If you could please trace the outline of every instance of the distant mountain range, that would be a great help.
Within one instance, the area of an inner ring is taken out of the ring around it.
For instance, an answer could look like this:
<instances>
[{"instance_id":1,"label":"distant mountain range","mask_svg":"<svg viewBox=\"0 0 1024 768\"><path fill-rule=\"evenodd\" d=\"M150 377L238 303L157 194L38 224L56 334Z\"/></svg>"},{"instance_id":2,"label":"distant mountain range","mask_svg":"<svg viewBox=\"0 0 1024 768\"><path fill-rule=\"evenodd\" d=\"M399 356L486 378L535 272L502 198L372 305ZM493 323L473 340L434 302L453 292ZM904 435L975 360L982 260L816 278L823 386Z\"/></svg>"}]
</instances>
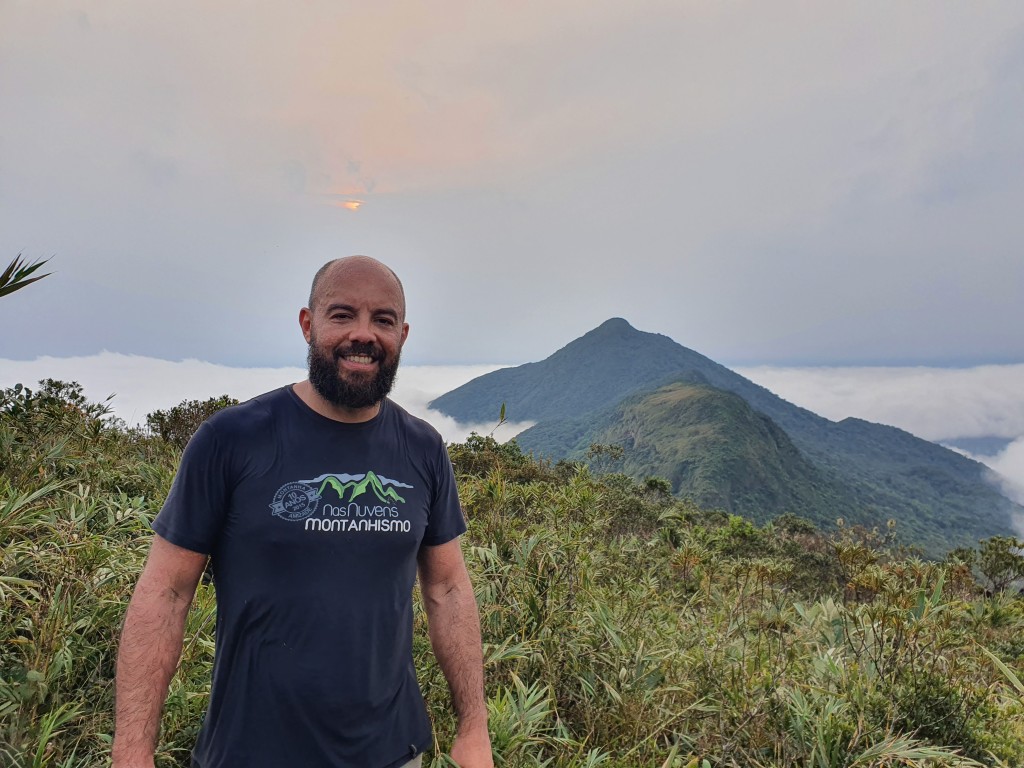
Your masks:
<instances>
[{"instance_id":1,"label":"distant mountain range","mask_svg":"<svg viewBox=\"0 0 1024 768\"><path fill-rule=\"evenodd\" d=\"M516 438L523 449L548 458L584 460L591 443L621 445L623 459L610 468L641 478L654 475L668 479L675 494L693 499L700 504L763 521L789 511L829 528L839 516L852 523L883 526L894 518L901 539L936 555L958 545L975 545L980 538L1012 533L1011 514L1024 511L985 482L985 467L955 452L896 428L851 418L836 423L790 403L710 359L662 335L638 331L622 318L613 318L541 361L488 373L434 400L429 406L464 422L494 421L504 402L509 419L537 423Z\"/></svg>"}]
</instances>

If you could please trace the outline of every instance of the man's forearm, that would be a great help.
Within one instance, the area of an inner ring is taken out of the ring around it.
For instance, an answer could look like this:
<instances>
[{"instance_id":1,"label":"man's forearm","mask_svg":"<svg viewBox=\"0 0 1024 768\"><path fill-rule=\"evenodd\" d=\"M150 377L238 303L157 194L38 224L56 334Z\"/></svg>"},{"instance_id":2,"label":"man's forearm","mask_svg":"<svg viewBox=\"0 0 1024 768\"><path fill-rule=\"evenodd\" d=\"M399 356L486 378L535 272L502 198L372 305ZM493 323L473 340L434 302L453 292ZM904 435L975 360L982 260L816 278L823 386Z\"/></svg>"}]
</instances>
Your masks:
<instances>
[{"instance_id":1,"label":"man's forearm","mask_svg":"<svg viewBox=\"0 0 1024 768\"><path fill-rule=\"evenodd\" d=\"M185 622L193 594L181 594L172 588L143 578L137 587L127 611L118 654L116 677L116 712L115 735L112 753L114 766L151 765L159 731L160 717L170 680L175 670L181 653Z\"/></svg>"},{"instance_id":2,"label":"man's forearm","mask_svg":"<svg viewBox=\"0 0 1024 768\"><path fill-rule=\"evenodd\" d=\"M421 588L429 623L429 632L433 650L449 686L458 722L457 732L450 749L450 759L463 768L495 768L487 726L487 709L484 695L482 649L479 616L473 592L458 540L454 540L445 544L423 548L419 557Z\"/></svg>"},{"instance_id":3,"label":"man's forearm","mask_svg":"<svg viewBox=\"0 0 1024 768\"><path fill-rule=\"evenodd\" d=\"M453 706L459 722L459 732L480 729L486 731L487 711L484 693L482 649L478 612L471 585L467 579L451 583L435 597L426 600L429 623L429 634L434 653L450 688Z\"/></svg>"}]
</instances>

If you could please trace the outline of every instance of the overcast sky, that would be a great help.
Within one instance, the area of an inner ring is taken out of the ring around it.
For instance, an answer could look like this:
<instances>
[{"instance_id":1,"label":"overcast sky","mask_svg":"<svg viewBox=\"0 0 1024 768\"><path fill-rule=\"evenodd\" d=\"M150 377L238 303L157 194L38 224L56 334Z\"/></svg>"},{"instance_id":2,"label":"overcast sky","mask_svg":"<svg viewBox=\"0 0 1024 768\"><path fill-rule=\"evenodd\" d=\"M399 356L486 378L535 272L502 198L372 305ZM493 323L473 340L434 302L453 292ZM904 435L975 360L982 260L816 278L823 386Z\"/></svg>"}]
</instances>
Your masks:
<instances>
[{"instance_id":1,"label":"overcast sky","mask_svg":"<svg viewBox=\"0 0 1024 768\"><path fill-rule=\"evenodd\" d=\"M1024 4L1017 2L616 2L551 0L544 3L422 2L78 2L0 0L0 259L52 257L53 276L0 301L0 358L18 359L114 352L246 366L302 366L305 350L295 322L314 270L327 258L359 252L382 258L406 280L413 328L405 358L415 364L517 363L537 359L615 315L732 365L971 365L1024 362L1024 215Z\"/></svg>"},{"instance_id":2,"label":"overcast sky","mask_svg":"<svg viewBox=\"0 0 1024 768\"><path fill-rule=\"evenodd\" d=\"M94 398L116 391L118 413L131 421L184 399L228 392L242 398L301 377L306 350L296 323L314 270L331 257L364 252L391 264L406 283L412 328L397 396L422 413L428 399L495 365L539 360L614 315L676 340L833 419L852 415L903 427L925 438L998 437L1008 441L988 464L1024 484L1024 42L1024 2L722 2L559 0L535 3L304 0L290 3L0 1L0 268L19 253L30 259L51 257L52 276L0 300L0 387L45 376L81 380ZM450 440L467 430L430 415Z\"/></svg>"}]
</instances>

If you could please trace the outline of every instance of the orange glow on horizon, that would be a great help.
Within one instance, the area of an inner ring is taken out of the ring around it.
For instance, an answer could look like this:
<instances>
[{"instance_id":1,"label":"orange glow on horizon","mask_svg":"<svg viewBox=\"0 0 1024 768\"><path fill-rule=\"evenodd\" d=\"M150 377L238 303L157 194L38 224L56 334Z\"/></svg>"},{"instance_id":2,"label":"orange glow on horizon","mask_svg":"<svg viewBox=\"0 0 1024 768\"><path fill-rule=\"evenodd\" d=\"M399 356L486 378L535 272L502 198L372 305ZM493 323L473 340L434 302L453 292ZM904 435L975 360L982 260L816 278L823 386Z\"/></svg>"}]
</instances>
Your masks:
<instances>
[{"instance_id":1,"label":"orange glow on horizon","mask_svg":"<svg viewBox=\"0 0 1024 768\"><path fill-rule=\"evenodd\" d=\"M338 207L339 206L352 211L357 211L364 203L364 201L355 199L350 199L337 203Z\"/></svg>"}]
</instances>

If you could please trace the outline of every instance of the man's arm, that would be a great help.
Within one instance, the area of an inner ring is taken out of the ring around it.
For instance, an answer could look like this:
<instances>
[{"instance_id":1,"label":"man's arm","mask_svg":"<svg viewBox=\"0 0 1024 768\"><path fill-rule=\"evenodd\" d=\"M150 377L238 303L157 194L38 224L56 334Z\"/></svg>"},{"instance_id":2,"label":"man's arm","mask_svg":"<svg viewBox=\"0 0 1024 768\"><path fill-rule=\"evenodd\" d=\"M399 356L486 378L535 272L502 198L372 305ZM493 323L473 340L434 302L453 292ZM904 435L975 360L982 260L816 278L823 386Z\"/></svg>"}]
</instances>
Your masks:
<instances>
[{"instance_id":1,"label":"man's arm","mask_svg":"<svg viewBox=\"0 0 1024 768\"><path fill-rule=\"evenodd\" d=\"M462 768L493 768L493 758L487 726L487 709L484 695L482 649L478 611L458 539L440 545L423 547L419 556L420 584L429 624L429 634L434 653L450 688L453 704L458 720L457 733L450 752L452 759Z\"/></svg>"},{"instance_id":2,"label":"man's arm","mask_svg":"<svg viewBox=\"0 0 1024 768\"><path fill-rule=\"evenodd\" d=\"M155 534L148 558L127 610L119 648L116 673L116 698L115 731L112 753L114 768L151 767L159 731L161 713L171 678L179 661L187 613L207 561L207 556L177 546Z\"/></svg>"}]
</instances>

